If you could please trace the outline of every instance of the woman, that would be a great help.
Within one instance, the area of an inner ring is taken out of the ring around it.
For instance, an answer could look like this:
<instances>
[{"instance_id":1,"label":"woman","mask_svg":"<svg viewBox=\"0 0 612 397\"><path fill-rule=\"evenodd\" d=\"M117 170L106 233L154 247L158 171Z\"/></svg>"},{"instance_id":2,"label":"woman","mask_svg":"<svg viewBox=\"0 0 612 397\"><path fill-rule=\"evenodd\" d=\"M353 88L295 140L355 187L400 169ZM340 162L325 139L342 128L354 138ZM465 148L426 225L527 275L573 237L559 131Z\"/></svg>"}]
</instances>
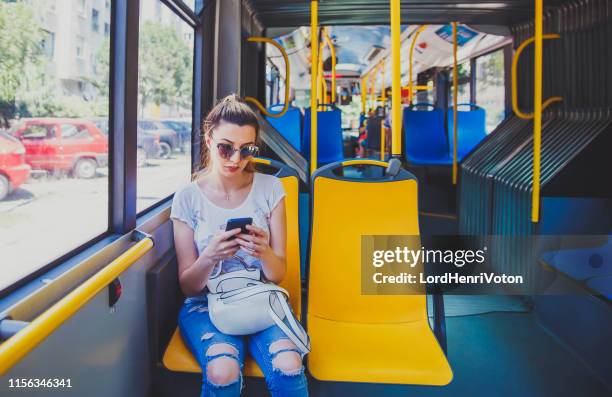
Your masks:
<instances>
[{"instance_id":1,"label":"woman","mask_svg":"<svg viewBox=\"0 0 612 397\"><path fill-rule=\"evenodd\" d=\"M192 182L175 194L170 217L173 221L175 246L178 261L180 286L187 298L179 313L179 327L184 339L203 370L202 396L238 396L242 388L242 369L246 347L264 373L269 390L273 396L306 396L308 392L301 354L297 348L276 325L247 337L224 335L211 323L207 307L206 285L211 275L249 268L259 268L265 280L279 284L286 272L285 248L286 242L286 221L284 191L279 179L270 175L255 173L250 159L257 153L258 123L256 116L246 103L234 95L230 95L217 104L208 115L203 126L205 142L202 149L202 170ZM248 234L240 234L241 228L225 231L227 219L251 217L254 225L247 225Z\"/></svg>"}]
</instances>

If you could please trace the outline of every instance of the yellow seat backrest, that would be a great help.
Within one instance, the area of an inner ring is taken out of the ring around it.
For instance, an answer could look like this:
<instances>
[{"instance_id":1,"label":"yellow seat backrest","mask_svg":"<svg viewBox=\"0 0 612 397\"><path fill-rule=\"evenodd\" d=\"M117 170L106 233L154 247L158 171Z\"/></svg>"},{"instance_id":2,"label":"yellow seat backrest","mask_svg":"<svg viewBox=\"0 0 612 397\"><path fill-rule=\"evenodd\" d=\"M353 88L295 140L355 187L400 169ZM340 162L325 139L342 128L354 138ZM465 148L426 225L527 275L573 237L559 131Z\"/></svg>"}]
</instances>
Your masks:
<instances>
[{"instance_id":1,"label":"yellow seat backrest","mask_svg":"<svg viewBox=\"0 0 612 397\"><path fill-rule=\"evenodd\" d=\"M313 186L312 222L308 293L308 315L338 321L365 323L401 323L427 319L426 295L364 295L361 291L361 235L419 235L417 180L403 169L399 177L383 181L352 180L335 176L329 172L314 175Z\"/></svg>"},{"instance_id":2,"label":"yellow seat backrest","mask_svg":"<svg viewBox=\"0 0 612 397\"><path fill-rule=\"evenodd\" d=\"M287 223L287 235L286 252L287 272L280 286L286 289L290 293L289 302L299 320L301 313L301 282L300 259L299 218L298 206L299 198L299 182L297 174L293 170L279 162L273 160L256 158L254 161L260 164L269 165L280 170L278 176L283 184L284 189L286 194L285 199Z\"/></svg>"},{"instance_id":3,"label":"yellow seat backrest","mask_svg":"<svg viewBox=\"0 0 612 397\"><path fill-rule=\"evenodd\" d=\"M293 176L280 177L286 194L285 198L287 222L287 239L286 252L287 272L283 281L279 284L288 291L290 295L289 299L291 306L299 320L301 313L301 287L300 254L299 223L298 205L299 189L297 176Z\"/></svg>"}]
</instances>

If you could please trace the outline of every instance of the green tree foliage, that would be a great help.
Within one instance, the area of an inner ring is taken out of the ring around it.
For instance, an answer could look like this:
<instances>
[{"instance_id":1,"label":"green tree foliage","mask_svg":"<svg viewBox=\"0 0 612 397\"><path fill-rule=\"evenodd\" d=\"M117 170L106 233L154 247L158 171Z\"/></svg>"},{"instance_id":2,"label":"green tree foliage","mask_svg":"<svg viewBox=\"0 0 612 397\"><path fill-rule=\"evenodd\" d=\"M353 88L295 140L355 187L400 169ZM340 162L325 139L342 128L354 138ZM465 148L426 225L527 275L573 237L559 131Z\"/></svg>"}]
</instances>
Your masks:
<instances>
[{"instance_id":1,"label":"green tree foliage","mask_svg":"<svg viewBox=\"0 0 612 397\"><path fill-rule=\"evenodd\" d=\"M96 76L92 79L88 79L86 80L97 89L98 93L94 101L92 114L99 116L108 116L110 90L109 92L110 69L110 40L108 37L104 39L97 52L95 67Z\"/></svg>"},{"instance_id":2,"label":"green tree foliage","mask_svg":"<svg viewBox=\"0 0 612 397\"><path fill-rule=\"evenodd\" d=\"M181 38L174 28L150 21L141 24L139 36L139 108L142 115L148 104L177 106L188 109L191 105L192 75L192 58L191 49ZM89 80L99 91L98 99L108 98L109 94L108 84L110 44L107 38L102 44L98 52L96 67L97 80Z\"/></svg>"},{"instance_id":3,"label":"green tree foliage","mask_svg":"<svg viewBox=\"0 0 612 397\"><path fill-rule=\"evenodd\" d=\"M165 104L171 106L190 107L191 99L192 73L192 58L190 48L181 38L174 28L149 21L145 21L141 26L139 40L139 103L141 114L147 105L153 103L157 105Z\"/></svg>"},{"instance_id":4,"label":"green tree foliage","mask_svg":"<svg viewBox=\"0 0 612 397\"><path fill-rule=\"evenodd\" d=\"M0 2L0 126L8 127L8 120L13 117L17 109L16 96L25 82L28 72L40 74L43 56L40 44L44 36L44 32L40 28L31 8L23 2Z\"/></svg>"}]
</instances>

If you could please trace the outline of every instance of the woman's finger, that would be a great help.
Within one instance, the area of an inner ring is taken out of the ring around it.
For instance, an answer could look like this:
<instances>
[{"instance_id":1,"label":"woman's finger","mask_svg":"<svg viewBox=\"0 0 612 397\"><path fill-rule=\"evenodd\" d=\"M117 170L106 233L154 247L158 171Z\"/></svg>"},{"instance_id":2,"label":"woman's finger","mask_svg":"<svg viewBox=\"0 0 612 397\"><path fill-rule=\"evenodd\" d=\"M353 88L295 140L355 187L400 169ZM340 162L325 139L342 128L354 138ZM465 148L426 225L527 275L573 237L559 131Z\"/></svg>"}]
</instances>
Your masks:
<instances>
[{"instance_id":1,"label":"woman's finger","mask_svg":"<svg viewBox=\"0 0 612 397\"><path fill-rule=\"evenodd\" d=\"M247 225L247 229L251 231L257 235L264 236L266 235L266 232L262 229L258 227L251 225Z\"/></svg>"},{"instance_id":2,"label":"woman's finger","mask_svg":"<svg viewBox=\"0 0 612 397\"><path fill-rule=\"evenodd\" d=\"M235 241L242 247L248 247L250 241L239 238L235 238L237 239Z\"/></svg>"},{"instance_id":3,"label":"woman's finger","mask_svg":"<svg viewBox=\"0 0 612 397\"><path fill-rule=\"evenodd\" d=\"M232 249L238 246L239 244L236 240L238 239L234 239L232 240L226 241L219 243L219 249L222 251L229 249Z\"/></svg>"},{"instance_id":4,"label":"woman's finger","mask_svg":"<svg viewBox=\"0 0 612 397\"><path fill-rule=\"evenodd\" d=\"M254 237L251 241L255 244L259 246L261 246L267 244L267 242L264 238L260 237Z\"/></svg>"},{"instance_id":5,"label":"woman's finger","mask_svg":"<svg viewBox=\"0 0 612 397\"><path fill-rule=\"evenodd\" d=\"M218 236L219 240L222 241L226 240L235 235L239 234L241 230L241 228L237 228L224 232L220 233Z\"/></svg>"},{"instance_id":6,"label":"woman's finger","mask_svg":"<svg viewBox=\"0 0 612 397\"><path fill-rule=\"evenodd\" d=\"M240 234L236 237L246 241L250 241L255 237L249 234Z\"/></svg>"}]
</instances>

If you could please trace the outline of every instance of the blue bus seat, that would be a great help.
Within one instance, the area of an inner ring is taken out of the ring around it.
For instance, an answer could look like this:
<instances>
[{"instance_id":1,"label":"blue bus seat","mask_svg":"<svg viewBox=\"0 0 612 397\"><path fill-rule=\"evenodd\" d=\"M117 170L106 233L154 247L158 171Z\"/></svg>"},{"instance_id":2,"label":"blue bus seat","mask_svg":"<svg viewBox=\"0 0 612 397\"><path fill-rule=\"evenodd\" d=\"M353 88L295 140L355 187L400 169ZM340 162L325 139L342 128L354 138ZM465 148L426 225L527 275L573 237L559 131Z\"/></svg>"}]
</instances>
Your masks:
<instances>
[{"instance_id":1,"label":"blue bus seat","mask_svg":"<svg viewBox=\"0 0 612 397\"><path fill-rule=\"evenodd\" d=\"M592 278L587 282L587 286L604 297L606 299L609 301L612 301L612 274L611 276Z\"/></svg>"},{"instance_id":2,"label":"blue bus seat","mask_svg":"<svg viewBox=\"0 0 612 397\"><path fill-rule=\"evenodd\" d=\"M344 160L343 149L343 142L341 122L341 112L338 108L327 111L319 111L317 118L317 160L319 165L340 161ZM302 153L308 160L310 157L310 107L305 110L302 146Z\"/></svg>"},{"instance_id":3,"label":"blue bus seat","mask_svg":"<svg viewBox=\"0 0 612 397\"><path fill-rule=\"evenodd\" d=\"M299 108L295 107L289 106L287 111L283 116L276 118L266 116L266 120L299 152L301 151L302 131L302 115ZM268 110L271 113L279 113L282 109L283 104L272 105Z\"/></svg>"},{"instance_id":4,"label":"blue bus seat","mask_svg":"<svg viewBox=\"0 0 612 397\"><path fill-rule=\"evenodd\" d=\"M555 251L546 252L540 256L540 260L544 263L558 271L562 272L571 278L578 281L586 281L595 277L608 276L612 276L612 235L604 246L594 247L574 249L566 249Z\"/></svg>"},{"instance_id":5,"label":"blue bus seat","mask_svg":"<svg viewBox=\"0 0 612 397\"><path fill-rule=\"evenodd\" d=\"M473 150L486 136L486 116L484 108L469 104L461 104L457 106L472 106L474 109L467 111L458 110L457 139L458 143L457 152L458 163ZM453 124L454 118L453 109L448 109L447 118L447 126L450 156L452 157L454 148L453 129Z\"/></svg>"},{"instance_id":6,"label":"blue bus seat","mask_svg":"<svg viewBox=\"0 0 612 397\"><path fill-rule=\"evenodd\" d=\"M434 108L432 104L417 104L412 107L405 108L403 113L404 145L406 159L411 163L415 165L448 165L452 164L452 159L449 155L447 140L444 127L444 114L443 110ZM431 106L433 110L416 110L415 107L423 105Z\"/></svg>"}]
</instances>

